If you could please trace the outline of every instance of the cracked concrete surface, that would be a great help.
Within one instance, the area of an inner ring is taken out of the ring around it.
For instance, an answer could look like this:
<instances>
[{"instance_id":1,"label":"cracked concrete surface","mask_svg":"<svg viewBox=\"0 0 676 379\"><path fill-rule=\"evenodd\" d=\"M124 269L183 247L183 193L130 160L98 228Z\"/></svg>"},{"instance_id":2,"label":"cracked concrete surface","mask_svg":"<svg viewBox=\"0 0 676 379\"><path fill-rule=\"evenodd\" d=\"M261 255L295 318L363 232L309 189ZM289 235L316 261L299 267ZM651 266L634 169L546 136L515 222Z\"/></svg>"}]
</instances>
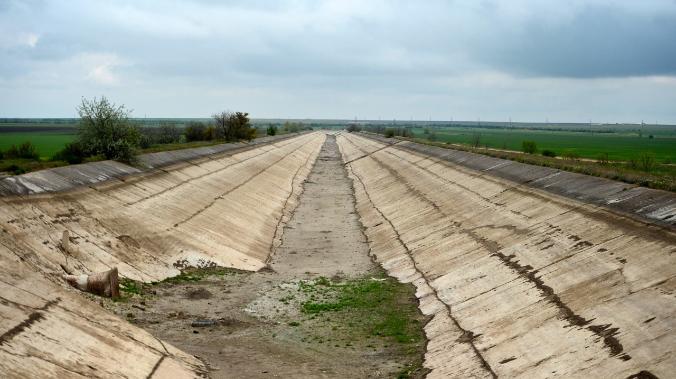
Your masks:
<instances>
[{"instance_id":1,"label":"cracked concrete surface","mask_svg":"<svg viewBox=\"0 0 676 379\"><path fill-rule=\"evenodd\" d=\"M353 181L357 213L347 217L362 222L371 256L398 280L415 284L422 312L432 317L425 327L428 342L425 362L430 378L463 377L568 377L668 378L676 371L676 301L676 236L672 227L673 195L635 189L607 181L599 182L598 191L635 202L636 214L655 218L655 223L619 213L620 200L604 204L593 195L594 185L570 191L593 200L586 202L558 195L567 191L561 180L569 174L553 175L542 168L534 168L528 183L513 181L509 173L489 174L482 169L498 170L490 159L463 165L466 155L431 150L408 142L394 145L346 132L335 137L348 175ZM301 275L334 271L335 262L343 266L353 255L335 255L300 266L291 258L313 243L303 238L323 238L321 229L305 236L293 218L302 186L317 158L326 139L325 133L311 133L280 141L234 149L143 173L128 168L128 176L63 193L0 198L0 371L5 377L186 376L206 375L207 366L200 361L102 309L94 299L69 289L59 278L64 264L77 272L95 272L118 266L123 276L143 281L159 280L180 273L175 264L213 264L255 271L269 264L280 272ZM349 250L364 248L359 240L352 245L329 244L320 251ZM71 247L64 252L59 243L63 230L71 231ZM297 245L283 244L295 232ZM354 260L348 263L360 267L371 263ZM35 176L48 183L50 172ZM533 187L556 186L556 191Z\"/></svg>"},{"instance_id":2,"label":"cracked concrete surface","mask_svg":"<svg viewBox=\"0 0 676 379\"><path fill-rule=\"evenodd\" d=\"M281 226L282 231L269 263L269 269L254 273L241 272L178 285L157 286L158 295L143 298L142 311L137 304L113 304L112 309L121 316L131 315L132 322L188 353L200 356L209 364L212 378L266 378L273 377L306 378L388 378L396 376L407 357L396 349L378 346L378 342L351 334L332 315L316 318L300 313L300 299L303 295L298 288L300 280L304 283L321 278L333 278L340 281L378 274L377 266L368 255L368 246L355 210L355 201L350 182L333 134L328 136L305 182L296 207L287 209L289 218ZM191 328L189 322L196 319L221 320L216 326L208 328ZM300 325L289 326L290 321Z\"/></svg>"},{"instance_id":3,"label":"cracked concrete surface","mask_svg":"<svg viewBox=\"0 0 676 379\"><path fill-rule=\"evenodd\" d=\"M360 185L355 186L359 212L371 244L371 251L391 275L416 284L423 312L434 317L426 328L429 341L426 363L432 377L629 377L640 374L668 377L676 371L674 321L676 306L673 289L676 270L676 238L669 228L648 225L598 207L557 196L409 151L357 135L344 133L337 139L350 173Z\"/></svg>"},{"instance_id":4,"label":"cracked concrete surface","mask_svg":"<svg viewBox=\"0 0 676 379\"><path fill-rule=\"evenodd\" d=\"M197 159L138 176L131 176L60 194L0 198L0 346L0 371L3 377L167 377L193 377L207 374L204 363L102 309L93 297L81 294L66 285L61 278L64 266L77 273L99 272L117 266L122 276L143 281L153 281L176 275L182 265L217 265L252 270L264 268L284 207L292 206L325 138L321 132L256 146L231 150L224 154ZM66 249L60 243L63 230L68 230L71 238Z\"/></svg>"}]
</instances>

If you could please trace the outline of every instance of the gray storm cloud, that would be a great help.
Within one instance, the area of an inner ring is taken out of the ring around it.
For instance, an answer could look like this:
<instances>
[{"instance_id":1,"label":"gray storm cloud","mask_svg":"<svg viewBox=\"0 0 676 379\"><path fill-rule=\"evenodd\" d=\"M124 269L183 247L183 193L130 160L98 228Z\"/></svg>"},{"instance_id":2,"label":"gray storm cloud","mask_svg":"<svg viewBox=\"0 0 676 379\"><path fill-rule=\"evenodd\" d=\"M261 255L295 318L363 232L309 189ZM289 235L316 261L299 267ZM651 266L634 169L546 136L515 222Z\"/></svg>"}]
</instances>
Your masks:
<instances>
[{"instance_id":1,"label":"gray storm cloud","mask_svg":"<svg viewBox=\"0 0 676 379\"><path fill-rule=\"evenodd\" d=\"M156 116L204 116L219 108L245 108L258 117L425 118L503 119L507 117L538 121L547 117L561 121L639 121L644 117L676 123L676 112L671 105L676 98L676 2L667 0L623 1L437 1L423 2L385 1L290 1L286 2L210 1L167 2L163 1L8 1L0 2L0 117L23 116L71 116L79 97L105 94L143 113Z\"/></svg>"}]
</instances>

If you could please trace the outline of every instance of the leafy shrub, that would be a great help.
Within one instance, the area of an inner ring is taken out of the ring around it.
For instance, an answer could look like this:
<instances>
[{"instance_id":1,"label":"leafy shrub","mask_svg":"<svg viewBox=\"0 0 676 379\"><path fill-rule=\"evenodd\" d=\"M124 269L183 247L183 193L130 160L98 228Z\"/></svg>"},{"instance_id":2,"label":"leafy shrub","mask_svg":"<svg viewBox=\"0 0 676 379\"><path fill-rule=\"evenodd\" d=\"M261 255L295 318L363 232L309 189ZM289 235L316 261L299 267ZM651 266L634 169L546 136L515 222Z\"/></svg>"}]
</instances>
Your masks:
<instances>
[{"instance_id":1,"label":"leafy shrub","mask_svg":"<svg viewBox=\"0 0 676 379\"><path fill-rule=\"evenodd\" d=\"M208 125L204 131L203 136L204 140L208 141L215 140L217 137L216 128L212 125Z\"/></svg>"},{"instance_id":2,"label":"leafy shrub","mask_svg":"<svg viewBox=\"0 0 676 379\"><path fill-rule=\"evenodd\" d=\"M389 138L393 138L395 135L395 130L393 129L387 129L385 132L385 137Z\"/></svg>"},{"instance_id":3,"label":"leafy shrub","mask_svg":"<svg viewBox=\"0 0 676 379\"><path fill-rule=\"evenodd\" d=\"M17 147L16 145L12 145L4 154L5 158L9 158L34 159L35 160L39 159L39 155L36 148L30 141L26 141Z\"/></svg>"},{"instance_id":4,"label":"leafy shrub","mask_svg":"<svg viewBox=\"0 0 676 379\"><path fill-rule=\"evenodd\" d=\"M134 141L130 141L123 139L112 140L106 147L106 150L109 154L103 153L103 156L106 158L128 163L132 163L136 161L136 157L138 144L138 140Z\"/></svg>"},{"instance_id":5,"label":"leafy shrub","mask_svg":"<svg viewBox=\"0 0 676 379\"><path fill-rule=\"evenodd\" d=\"M179 143L182 135L182 130L174 124L167 122L163 122L157 127L147 127L139 128L141 135L139 143L141 148L148 148L150 145Z\"/></svg>"},{"instance_id":6,"label":"leafy shrub","mask_svg":"<svg viewBox=\"0 0 676 379\"><path fill-rule=\"evenodd\" d=\"M288 133L292 133L297 132L302 129L301 128L301 123L292 122L286 121L283 126L283 130Z\"/></svg>"},{"instance_id":7,"label":"leafy shrub","mask_svg":"<svg viewBox=\"0 0 676 379\"><path fill-rule=\"evenodd\" d=\"M80 144L86 151L88 155L102 155L107 159L113 159L125 162L131 162L135 159L136 149L139 145L141 136L139 129L129 119L130 112L122 105L118 106L110 102L104 96L99 99L95 98L91 100L83 99L77 110L80 116L80 124L78 135Z\"/></svg>"},{"instance_id":8,"label":"leafy shrub","mask_svg":"<svg viewBox=\"0 0 676 379\"><path fill-rule=\"evenodd\" d=\"M6 171L11 173L15 175L20 175L26 172L26 170L21 167L20 167L15 164L13 164L3 169L3 171Z\"/></svg>"},{"instance_id":9,"label":"leafy shrub","mask_svg":"<svg viewBox=\"0 0 676 379\"><path fill-rule=\"evenodd\" d=\"M481 140L481 133L474 133L472 136L471 140L471 144L474 148L478 148L480 144Z\"/></svg>"},{"instance_id":10,"label":"leafy shrub","mask_svg":"<svg viewBox=\"0 0 676 379\"><path fill-rule=\"evenodd\" d=\"M178 143L180 139L182 133L180 129L175 125L168 123L162 123L158 129L158 134L157 138L156 143L163 144Z\"/></svg>"},{"instance_id":11,"label":"leafy shrub","mask_svg":"<svg viewBox=\"0 0 676 379\"><path fill-rule=\"evenodd\" d=\"M51 159L57 161L65 161L71 164L75 164L82 163L87 155L84 150L78 142L73 142L65 145L63 149L55 154Z\"/></svg>"},{"instance_id":12,"label":"leafy shrub","mask_svg":"<svg viewBox=\"0 0 676 379\"><path fill-rule=\"evenodd\" d=\"M277 134L277 127L273 125L269 125L267 129L266 130L266 134L270 136L273 136Z\"/></svg>"},{"instance_id":13,"label":"leafy shrub","mask_svg":"<svg viewBox=\"0 0 676 379\"><path fill-rule=\"evenodd\" d=\"M152 144L152 142L153 140L151 136L145 133L142 133L140 138L139 140L139 144L140 148L145 149L149 148Z\"/></svg>"},{"instance_id":14,"label":"leafy shrub","mask_svg":"<svg viewBox=\"0 0 676 379\"><path fill-rule=\"evenodd\" d=\"M523 141L522 144L522 149L525 153L529 154L533 154L537 152L537 147L535 142L533 141Z\"/></svg>"},{"instance_id":15,"label":"leafy shrub","mask_svg":"<svg viewBox=\"0 0 676 379\"><path fill-rule=\"evenodd\" d=\"M250 140L254 139L256 137L257 129L252 126L248 116L249 114L245 112L234 112L224 111L213 115L215 126L219 137L223 138L227 141L234 141L243 139Z\"/></svg>"},{"instance_id":16,"label":"leafy shrub","mask_svg":"<svg viewBox=\"0 0 676 379\"><path fill-rule=\"evenodd\" d=\"M357 132L361 131L361 127L359 125L352 123L347 126L346 130L351 133L353 132Z\"/></svg>"},{"instance_id":17,"label":"leafy shrub","mask_svg":"<svg viewBox=\"0 0 676 379\"><path fill-rule=\"evenodd\" d=\"M563 158L569 160L577 160L579 159L579 155L576 153L572 151L564 151L562 155Z\"/></svg>"},{"instance_id":18,"label":"leafy shrub","mask_svg":"<svg viewBox=\"0 0 676 379\"><path fill-rule=\"evenodd\" d=\"M0 149L0 160L4 159L4 154Z\"/></svg>"},{"instance_id":19,"label":"leafy shrub","mask_svg":"<svg viewBox=\"0 0 676 379\"><path fill-rule=\"evenodd\" d=\"M638 158L634 158L630 160L630 166L633 168L648 172L652 171L656 168L657 164L655 157L651 154L647 153L642 153Z\"/></svg>"},{"instance_id":20,"label":"leafy shrub","mask_svg":"<svg viewBox=\"0 0 676 379\"><path fill-rule=\"evenodd\" d=\"M554 151L545 149L545 150L542 151L542 155L548 157L556 157L557 155Z\"/></svg>"},{"instance_id":21,"label":"leafy shrub","mask_svg":"<svg viewBox=\"0 0 676 379\"><path fill-rule=\"evenodd\" d=\"M185 129L185 135L188 142L204 140L205 136L206 127L204 123L195 121L190 121L187 125Z\"/></svg>"}]
</instances>

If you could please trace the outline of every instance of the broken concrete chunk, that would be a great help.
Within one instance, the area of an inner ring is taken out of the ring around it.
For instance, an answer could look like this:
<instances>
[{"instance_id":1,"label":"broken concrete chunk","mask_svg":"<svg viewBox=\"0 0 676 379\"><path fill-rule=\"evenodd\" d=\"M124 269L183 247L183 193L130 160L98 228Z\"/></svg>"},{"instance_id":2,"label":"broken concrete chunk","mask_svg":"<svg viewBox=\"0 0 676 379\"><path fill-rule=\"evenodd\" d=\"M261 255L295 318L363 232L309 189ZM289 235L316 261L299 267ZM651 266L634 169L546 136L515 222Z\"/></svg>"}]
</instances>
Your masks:
<instances>
[{"instance_id":1,"label":"broken concrete chunk","mask_svg":"<svg viewBox=\"0 0 676 379\"><path fill-rule=\"evenodd\" d=\"M111 270L90 275L64 275L63 277L70 285L83 291L106 297L118 298L120 295L119 291L118 272L117 268L110 269Z\"/></svg>"}]
</instances>

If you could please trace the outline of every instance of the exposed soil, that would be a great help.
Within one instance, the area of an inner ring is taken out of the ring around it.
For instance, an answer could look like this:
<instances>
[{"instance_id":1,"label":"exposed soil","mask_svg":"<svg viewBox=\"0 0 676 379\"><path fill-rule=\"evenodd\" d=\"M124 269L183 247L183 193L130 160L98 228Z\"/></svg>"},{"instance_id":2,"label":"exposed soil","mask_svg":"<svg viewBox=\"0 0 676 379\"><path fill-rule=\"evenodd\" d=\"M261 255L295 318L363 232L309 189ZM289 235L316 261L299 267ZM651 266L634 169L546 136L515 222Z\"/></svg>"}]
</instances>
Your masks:
<instances>
[{"instance_id":1,"label":"exposed soil","mask_svg":"<svg viewBox=\"0 0 676 379\"><path fill-rule=\"evenodd\" d=\"M273 252L269 268L255 273L219 268L188 271L179 277L154 285L126 282L123 289L127 297L117 302L108 302L104 305L163 340L206 361L214 378L244 377L249 378L292 377L314 378L343 377L420 377L425 373L420 369L425 342L422 331L425 320L418 310L412 285L399 284L384 276L382 270L369 258L367 245L354 205L353 191L333 135L329 135L307 180L298 206L283 232L281 245ZM379 298L383 305L363 304L349 296L362 296L365 288L374 288L367 299Z\"/></svg>"}]
</instances>

